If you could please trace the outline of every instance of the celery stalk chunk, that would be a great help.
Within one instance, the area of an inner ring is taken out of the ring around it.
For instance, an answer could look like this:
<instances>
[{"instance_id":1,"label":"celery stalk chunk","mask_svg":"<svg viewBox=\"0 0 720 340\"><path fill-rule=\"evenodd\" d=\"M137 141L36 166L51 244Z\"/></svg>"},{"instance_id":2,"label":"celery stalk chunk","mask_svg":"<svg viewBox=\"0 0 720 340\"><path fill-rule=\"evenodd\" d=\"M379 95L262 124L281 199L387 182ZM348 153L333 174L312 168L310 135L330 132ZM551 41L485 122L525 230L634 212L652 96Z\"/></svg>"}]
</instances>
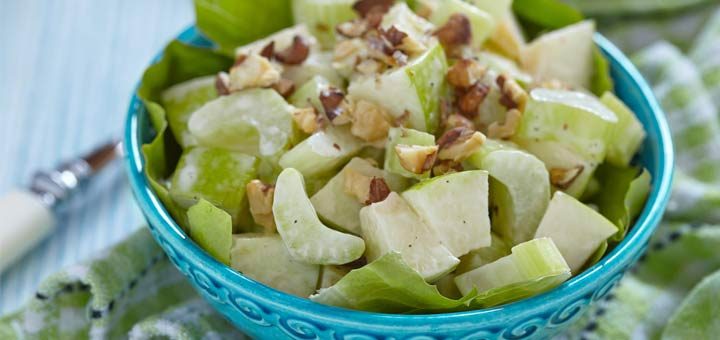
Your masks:
<instances>
[{"instance_id":1,"label":"celery stalk chunk","mask_svg":"<svg viewBox=\"0 0 720 340\"><path fill-rule=\"evenodd\" d=\"M372 204L361 209L360 214L362 233L367 245L366 257L369 261L373 261L388 253L395 251L400 252L404 261L421 275L426 281L431 282L452 271L459 262L441 242L434 233L399 194L392 192L384 201Z\"/></svg>"},{"instance_id":2,"label":"celery stalk chunk","mask_svg":"<svg viewBox=\"0 0 720 340\"><path fill-rule=\"evenodd\" d=\"M285 65L282 74L283 78L293 81L294 84L302 84L310 80L315 76L321 76L325 78L336 87L340 87L345 83L338 73L332 66L333 58L332 52L326 52L317 50L313 50L309 55L305 61L299 65Z\"/></svg>"},{"instance_id":3,"label":"celery stalk chunk","mask_svg":"<svg viewBox=\"0 0 720 340\"><path fill-rule=\"evenodd\" d=\"M593 37L595 30L595 24L591 21L584 21L542 35L527 45L521 52L521 61L524 67L539 81L555 79L588 89L590 88L590 82L593 72L592 52L594 44Z\"/></svg>"},{"instance_id":4,"label":"celery stalk chunk","mask_svg":"<svg viewBox=\"0 0 720 340\"><path fill-rule=\"evenodd\" d=\"M550 237L555 243L570 267L573 273L577 272L603 242L618 231L617 226L595 211L577 200L571 196L558 191L554 195L534 237Z\"/></svg>"},{"instance_id":5,"label":"celery stalk chunk","mask_svg":"<svg viewBox=\"0 0 720 340\"><path fill-rule=\"evenodd\" d=\"M488 172L480 170L460 172L436 177L419 183L402 193L402 196L436 235L453 256L459 257L473 250L491 245L490 221L488 211Z\"/></svg>"},{"instance_id":6,"label":"celery stalk chunk","mask_svg":"<svg viewBox=\"0 0 720 340\"><path fill-rule=\"evenodd\" d=\"M612 131L608 144L607 157L607 161L614 165L621 166L627 166L637 152L646 135L644 128L635 115L624 103L611 92L605 92L600 100L603 104L615 113L619 121Z\"/></svg>"},{"instance_id":7,"label":"celery stalk chunk","mask_svg":"<svg viewBox=\"0 0 720 340\"><path fill-rule=\"evenodd\" d=\"M215 76L207 76L190 80L173 86L169 88L162 93L162 104L166 111L167 121L172 132L179 144L184 148L190 147L197 144L195 137L188 131L188 122L193 112L205 104L218 96L215 87Z\"/></svg>"},{"instance_id":8,"label":"celery stalk chunk","mask_svg":"<svg viewBox=\"0 0 720 340\"><path fill-rule=\"evenodd\" d=\"M231 267L246 276L278 290L301 297L307 297L314 293L320 273L320 266L301 262L293 258L288 251L279 235L249 234L240 234L233 237L234 244L230 253Z\"/></svg>"},{"instance_id":9,"label":"celery stalk chunk","mask_svg":"<svg viewBox=\"0 0 720 340\"><path fill-rule=\"evenodd\" d=\"M270 89L249 89L218 98L206 104L195 112L189 120L189 131L197 138L199 145L217 147L259 156L270 156L286 149L293 137L292 107L275 91Z\"/></svg>"},{"instance_id":10,"label":"celery stalk chunk","mask_svg":"<svg viewBox=\"0 0 720 340\"><path fill-rule=\"evenodd\" d=\"M321 76L315 76L301 85L290 97L288 102L292 105L300 108L311 107L315 108L316 112L324 114L324 110L319 98L322 91L331 86L327 79Z\"/></svg>"},{"instance_id":11,"label":"celery stalk chunk","mask_svg":"<svg viewBox=\"0 0 720 340\"><path fill-rule=\"evenodd\" d=\"M345 178L347 171L354 171L360 174L371 177L383 178L391 190L397 192L404 190L408 185L408 180L403 177L391 174L375 167L369 161L359 158L353 158L344 168L325 185L322 189L312 196L311 201L321 219L325 222L333 226L357 235L361 235L359 212L364 205L354 196L345 192Z\"/></svg>"},{"instance_id":12,"label":"celery stalk chunk","mask_svg":"<svg viewBox=\"0 0 720 340\"><path fill-rule=\"evenodd\" d=\"M618 121L617 116L593 96L579 92L547 89L534 89L531 93L519 130L515 137L516 142L545 162L548 169L579 169L577 176L561 189L577 198L581 195L597 165L605 159L608 139Z\"/></svg>"},{"instance_id":13,"label":"celery stalk chunk","mask_svg":"<svg viewBox=\"0 0 720 340\"><path fill-rule=\"evenodd\" d=\"M297 170L305 176L313 178L329 174L333 171L340 167L349 159L360 151L364 145L362 141L352 135L347 127L329 127L323 131L318 131L282 155L279 161L280 166L284 168L293 168Z\"/></svg>"},{"instance_id":14,"label":"celery stalk chunk","mask_svg":"<svg viewBox=\"0 0 720 340\"><path fill-rule=\"evenodd\" d=\"M549 175L542 161L524 151L500 148L495 151L489 152L483 157L471 157L468 162L479 169L486 170L491 177L490 184L490 195L493 229L496 232L513 245L530 240L541 220L550 199L550 192Z\"/></svg>"},{"instance_id":15,"label":"celery stalk chunk","mask_svg":"<svg viewBox=\"0 0 720 340\"><path fill-rule=\"evenodd\" d=\"M360 258L365 250L365 244L361 238L331 229L321 223L312 204L305 191L303 177L296 169L288 168L281 173L277 180L272 210L278 231L292 257L302 262L314 264L344 264Z\"/></svg>"},{"instance_id":16,"label":"celery stalk chunk","mask_svg":"<svg viewBox=\"0 0 720 340\"><path fill-rule=\"evenodd\" d=\"M171 180L170 195L182 208L188 208L197 203L199 199L204 199L229 213L232 218L234 225L252 225L248 209L248 204L245 193L246 184L256 177L258 162L255 157L218 148L195 147L184 152L180 159L176 170Z\"/></svg>"},{"instance_id":17,"label":"celery stalk chunk","mask_svg":"<svg viewBox=\"0 0 720 340\"><path fill-rule=\"evenodd\" d=\"M400 144L407 145L413 145L428 146L435 145L435 137L431 134L411 129L403 128L391 128L388 135L388 139L386 144L384 169L391 173L397 174L404 177L418 179L423 179L428 178L430 174L429 170L422 174L416 174L407 170L402 166L395 150L395 146Z\"/></svg>"},{"instance_id":18,"label":"celery stalk chunk","mask_svg":"<svg viewBox=\"0 0 720 340\"><path fill-rule=\"evenodd\" d=\"M395 119L406 120L407 126L420 131L435 132L439 123L439 111L440 97L446 90L445 76L448 67L444 51L438 43L434 42L432 47L421 55L411 60L407 65L389 70L377 76L371 76L359 77L351 82L348 89L349 95L356 99L362 99L382 105Z\"/></svg>"},{"instance_id":19,"label":"celery stalk chunk","mask_svg":"<svg viewBox=\"0 0 720 340\"><path fill-rule=\"evenodd\" d=\"M352 9L355 0L297 0L293 2L293 15L296 23L304 23L324 48L332 48L336 40L336 35L335 27L340 23L351 20L356 17L356 13Z\"/></svg>"},{"instance_id":20,"label":"celery stalk chunk","mask_svg":"<svg viewBox=\"0 0 720 340\"><path fill-rule=\"evenodd\" d=\"M547 238L537 238L512 247L511 254L495 261L455 277L455 282L461 293L468 294L475 288L480 295L476 299L481 305L494 305L520 299L543 292L567 280L571 275L571 271L560 252L551 239Z\"/></svg>"},{"instance_id":21,"label":"celery stalk chunk","mask_svg":"<svg viewBox=\"0 0 720 340\"><path fill-rule=\"evenodd\" d=\"M461 261L455 271L457 275L470 271L497 260L510 254L511 247L500 237L496 233L491 233L491 244L489 246L474 250L460 258Z\"/></svg>"},{"instance_id":22,"label":"celery stalk chunk","mask_svg":"<svg viewBox=\"0 0 720 340\"><path fill-rule=\"evenodd\" d=\"M225 264L230 264L230 253L233 241L232 238L232 221L230 215L226 212L218 208L208 201L201 199L198 203L189 208L187 214L190 227L190 237L202 248L219 261Z\"/></svg>"},{"instance_id":23,"label":"celery stalk chunk","mask_svg":"<svg viewBox=\"0 0 720 340\"><path fill-rule=\"evenodd\" d=\"M491 15L477 7L460 0L446 0L439 3L439 5L432 13L429 20L438 27L444 25L453 14L461 14L466 16L470 22L472 39L471 46L480 48L493 32L495 28L495 21Z\"/></svg>"}]
</instances>

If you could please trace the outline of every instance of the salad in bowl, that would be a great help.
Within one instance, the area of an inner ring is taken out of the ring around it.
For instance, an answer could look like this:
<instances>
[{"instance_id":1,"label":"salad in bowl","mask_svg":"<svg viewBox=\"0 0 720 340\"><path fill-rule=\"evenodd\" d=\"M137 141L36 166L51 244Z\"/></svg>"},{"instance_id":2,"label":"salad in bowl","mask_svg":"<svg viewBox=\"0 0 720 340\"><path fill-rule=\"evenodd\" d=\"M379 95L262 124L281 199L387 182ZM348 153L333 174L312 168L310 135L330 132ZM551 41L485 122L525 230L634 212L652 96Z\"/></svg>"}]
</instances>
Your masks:
<instances>
[{"instance_id":1,"label":"salad in bowl","mask_svg":"<svg viewBox=\"0 0 720 340\"><path fill-rule=\"evenodd\" d=\"M139 95L158 97L158 103L146 103L153 123L164 134L143 148L149 183L175 220L199 246L220 262L250 278L281 291L327 305L372 312L397 313L440 313L496 306L546 292L592 265L622 240L643 207L651 185L650 173L633 162L647 133L632 111L613 93L606 62L594 44L595 23L583 20L558 29L540 32L528 43L508 1L416 1L412 4L385 0L294 0L293 25L241 46L220 45L221 54L172 44L168 48L178 59L155 64L145 75L168 77L172 66L196 77L181 76L170 88L144 83Z\"/></svg>"}]
</instances>

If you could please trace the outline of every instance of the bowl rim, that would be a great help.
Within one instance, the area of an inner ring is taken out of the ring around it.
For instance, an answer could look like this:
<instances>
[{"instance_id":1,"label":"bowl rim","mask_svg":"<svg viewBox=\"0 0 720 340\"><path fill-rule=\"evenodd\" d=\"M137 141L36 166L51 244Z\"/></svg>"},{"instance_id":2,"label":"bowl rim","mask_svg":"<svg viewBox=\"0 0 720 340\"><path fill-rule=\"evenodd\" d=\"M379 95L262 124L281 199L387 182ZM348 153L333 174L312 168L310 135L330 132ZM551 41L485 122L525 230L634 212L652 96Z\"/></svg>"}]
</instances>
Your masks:
<instances>
[{"instance_id":1,"label":"bowl rim","mask_svg":"<svg viewBox=\"0 0 720 340\"><path fill-rule=\"evenodd\" d=\"M642 212L622 242L596 264L552 290L535 296L499 306L482 309L438 314L395 314L360 311L325 305L279 291L249 278L214 259L193 242L188 242L189 238L174 221L150 186L144 174L144 161L141 150L138 116L145 107L137 95L140 82L132 95L127 114L124 137L125 162L132 191L140 208L148 223L149 228L165 228L163 236L170 238L169 242L199 258L205 265L203 269L221 277L257 300L295 314L303 315L330 322L341 322L359 327L366 327L368 322L392 328L407 326L417 326L417 320L422 319L427 327L442 324L474 321L487 317L505 317L524 313L537 308L547 308L559 303L563 297L576 294L585 286L589 286L633 254L642 250L661 219L669 199L674 173L674 156L671 135L665 116L651 89L637 69L617 47L597 32L594 38L595 43L608 58L612 68L631 80L636 86L644 105L650 109L652 118L648 123L653 130L659 131L657 138L659 152L655 164L657 171L653 179L652 188ZM190 25L175 38L185 43L196 45L204 39L197 30L195 25ZM162 56L162 51L152 60L151 65L159 61ZM203 42L199 46L208 47L207 43Z\"/></svg>"}]
</instances>

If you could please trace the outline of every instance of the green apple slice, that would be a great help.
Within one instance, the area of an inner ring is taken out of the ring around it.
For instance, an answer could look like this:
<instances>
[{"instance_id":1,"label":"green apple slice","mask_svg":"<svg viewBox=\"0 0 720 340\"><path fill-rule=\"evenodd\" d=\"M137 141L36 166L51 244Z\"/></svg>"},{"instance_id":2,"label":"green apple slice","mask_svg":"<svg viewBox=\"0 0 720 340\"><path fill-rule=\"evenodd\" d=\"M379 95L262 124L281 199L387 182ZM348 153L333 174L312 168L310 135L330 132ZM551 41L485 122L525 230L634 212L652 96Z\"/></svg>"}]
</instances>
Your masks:
<instances>
[{"instance_id":1,"label":"green apple slice","mask_svg":"<svg viewBox=\"0 0 720 340\"><path fill-rule=\"evenodd\" d=\"M512 0L469 0L468 2L478 8L486 12L491 15L494 19L499 21L505 17L511 10Z\"/></svg>"},{"instance_id":2,"label":"green apple slice","mask_svg":"<svg viewBox=\"0 0 720 340\"><path fill-rule=\"evenodd\" d=\"M222 209L218 208L208 201L201 199L198 203L189 208L187 214L190 227L190 237L202 248L219 261L225 264L230 264L230 253L233 241L232 238L232 221L230 215Z\"/></svg>"},{"instance_id":3,"label":"green apple slice","mask_svg":"<svg viewBox=\"0 0 720 340\"><path fill-rule=\"evenodd\" d=\"M297 170L306 177L312 178L329 174L341 166L349 159L359 152L364 145L364 142L353 136L350 132L348 127L333 127L331 126L322 131L318 131L282 155L279 161L280 166L284 168L293 168Z\"/></svg>"},{"instance_id":4,"label":"green apple slice","mask_svg":"<svg viewBox=\"0 0 720 340\"><path fill-rule=\"evenodd\" d=\"M324 48L332 48L336 41L335 28L338 24L354 19L357 16L352 7L356 0L297 0L292 3L293 11L293 15L296 23L302 23L306 25Z\"/></svg>"},{"instance_id":5,"label":"green apple slice","mask_svg":"<svg viewBox=\"0 0 720 340\"><path fill-rule=\"evenodd\" d=\"M404 190L408 185L408 181L403 177L391 174L375 167L369 161L359 158L354 158L316 194L312 196L311 201L321 219L325 222L337 228L350 232L354 234L361 235L359 212L364 205L358 201L355 197L345 192L345 184L346 172L350 171L354 171L365 176L383 178L392 191L398 192Z\"/></svg>"},{"instance_id":6,"label":"green apple slice","mask_svg":"<svg viewBox=\"0 0 720 340\"><path fill-rule=\"evenodd\" d=\"M249 89L218 98L206 104L195 112L189 120L189 131L197 138L199 145L217 147L259 156L270 156L286 149L294 136L292 113L292 108L276 91L269 89Z\"/></svg>"},{"instance_id":7,"label":"green apple slice","mask_svg":"<svg viewBox=\"0 0 720 340\"><path fill-rule=\"evenodd\" d=\"M524 68L530 72L538 81L556 79L588 90L593 72L593 38L595 31L595 24L591 21L584 21L542 35L530 43L521 52L521 62Z\"/></svg>"},{"instance_id":8,"label":"green apple slice","mask_svg":"<svg viewBox=\"0 0 720 340\"><path fill-rule=\"evenodd\" d=\"M402 196L436 235L453 256L459 257L473 250L489 246L491 242L490 223L488 211L488 172L480 170L474 170L455 173L437 177L419 183L402 193Z\"/></svg>"},{"instance_id":9,"label":"green apple slice","mask_svg":"<svg viewBox=\"0 0 720 340\"><path fill-rule=\"evenodd\" d=\"M321 223L305 191L302 174L295 169L289 168L284 170L277 179L273 205L273 213L278 231L290 253L293 257L303 262L314 264L344 264L360 258L365 250L365 244L361 238L331 229Z\"/></svg>"},{"instance_id":10,"label":"green apple slice","mask_svg":"<svg viewBox=\"0 0 720 340\"><path fill-rule=\"evenodd\" d=\"M349 95L356 99L362 99L381 104L395 119L406 119L407 126L420 131L435 132L439 123L439 110L440 98L446 89L445 75L448 67L444 51L439 44L435 43L430 49L412 60L406 65L386 72L377 76L371 76L359 77L351 82L348 89Z\"/></svg>"},{"instance_id":11,"label":"green apple slice","mask_svg":"<svg viewBox=\"0 0 720 340\"><path fill-rule=\"evenodd\" d=\"M183 208L188 208L196 204L200 199L204 199L229 213L232 218L233 225L240 226L253 226L252 220L249 214L248 205L245 192L247 183L256 177L258 161L255 157L222 149L214 148L195 147L184 152L180 159L176 170L171 180L170 189L170 197Z\"/></svg>"},{"instance_id":12,"label":"green apple slice","mask_svg":"<svg viewBox=\"0 0 720 340\"><path fill-rule=\"evenodd\" d=\"M621 166L627 166L637 152L646 135L644 128L635 115L624 103L611 92L607 92L599 99L603 104L615 113L618 119L617 124L612 131L609 141L607 153L607 161L614 165Z\"/></svg>"},{"instance_id":13,"label":"green apple slice","mask_svg":"<svg viewBox=\"0 0 720 340\"><path fill-rule=\"evenodd\" d=\"M311 51L311 52L305 61L299 65L285 65L282 74L283 78L293 81L293 83L299 85L304 83L316 76L322 76L336 87L342 87L344 83L344 80L332 66L333 58L333 52Z\"/></svg>"},{"instance_id":14,"label":"green apple slice","mask_svg":"<svg viewBox=\"0 0 720 340\"><path fill-rule=\"evenodd\" d=\"M472 41L471 46L480 48L485 41L493 32L495 28L495 21L491 15L475 6L460 0L446 0L439 3L429 18L430 22L439 27L444 25L453 14L461 14L466 16L470 22L471 28Z\"/></svg>"},{"instance_id":15,"label":"green apple slice","mask_svg":"<svg viewBox=\"0 0 720 340\"><path fill-rule=\"evenodd\" d=\"M384 169L387 171L404 177L418 179L424 179L430 177L430 170L422 174L416 174L405 169L401 164L395 149L395 145L411 145L430 146L435 145L435 137L431 134L411 129L400 127L402 128L391 128L389 131L385 151L385 158Z\"/></svg>"},{"instance_id":16,"label":"green apple slice","mask_svg":"<svg viewBox=\"0 0 720 340\"><path fill-rule=\"evenodd\" d=\"M384 201L372 204L360 210L360 216L362 233L367 245L366 257L369 261L373 261L388 253L395 251L400 252L404 261L421 275L426 281L431 282L452 271L459 262L441 242L434 233L422 220L401 196L393 192Z\"/></svg>"},{"instance_id":17,"label":"green apple slice","mask_svg":"<svg viewBox=\"0 0 720 340\"><path fill-rule=\"evenodd\" d=\"M208 76L190 80L173 86L169 88L162 93L162 104L166 111L167 121L172 132L179 144L184 148L190 147L198 144L194 137L188 130L188 122L193 112L205 104L218 96L215 86L215 76Z\"/></svg>"},{"instance_id":18,"label":"green apple slice","mask_svg":"<svg viewBox=\"0 0 720 340\"><path fill-rule=\"evenodd\" d=\"M511 247L500 237L496 233L491 233L491 242L490 246L474 250L465 255L460 258L461 262L455 270L455 274L459 275L495 261L510 254Z\"/></svg>"},{"instance_id":19,"label":"green apple slice","mask_svg":"<svg viewBox=\"0 0 720 340\"><path fill-rule=\"evenodd\" d=\"M498 17L494 15L497 23L496 28L493 34L490 38L490 43L488 44L488 48L492 48L507 57L514 60L520 60L522 51L526 48L526 43L522 28L521 27L512 11L508 11L503 17Z\"/></svg>"},{"instance_id":20,"label":"green apple slice","mask_svg":"<svg viewBox=\"0 0 720 340\"><path fill-rule=\"evenodd\" d=\"M555 171L568 169L576 174L570 174L568 179L562 179L561 182L553 186L557 190L561 190L566 193L575 197L581 197L586 193L593 177L595 171L598 166L598 162L586 158L579 155L563 143L552 141L539 141L523 145L525 149L532 154L543 161L548 171Z\"/></svg>"},{"instance_id":21,"label":"green apple slice","mask_svg":"<svg viewBox=\"0 0 720 340\"><path fill-rule=\"evenodd\" d=\"M299 24L294 26L284 29L262 39L257 40L249 44L239 47L235 51L236 55L260 54L265 47L272 42L274 45L274 50L277 51L283 50L292 45L293 40L296 35L304 38L306 43L313 49L318 45L317 41L305 24Z\"/></svg>"},{"instance_id":22,"label":"green apple slice","mask_svg":"<svg viewBox=\"0 0 720 340\"><path fill-rule=\"evenodd\" d=\"M511 254L473 270L457 276L454 281L461 293L468 294L475 288L480 296L476 299L495 300L491 303L485 300L479 303L493 305L534 295L560 284L571 276L571 271L560 252L551 239L547 238L538 238L517 245L512 248ZM531 283L548 278L552 280L534 288L522 290L522 294L511 289L520 285L525 285L529 288L534 287Z\"/></svg>"},{"instance_id":23,"label":"green apple slice","mask_svg":"<svg viewBox=\"0 0 720 340\"><path fill-rule=\"evenodd\" d=\"M554 195L534 237L548 237L553 240L567 262L573 273L576 273L597 249L604 242L618 231L618 227L600 214L571 196L558 191Z\"/></svg>"},{"instance_id":24,"label":"green apple slice","mask_svg":"<svg viewBox=\"0 0 720 340\"><path fill-rule=\"evenodd\" d=\"M425 19L419 16L412 11L405 2L398 2L384 15L380 27L386 30L393 26L406 34L416 41L427 44L434 39L430 34L435 28L435 25L429 22Z\"/></svg>"},{"instance_id":25,"label":"green apple slice","mask_svg":"<svg viewBox=\"0 0 720 340\"><path fill-rule=\"evenodd\" d=\"M240 234L233 237L234 244L230 253L231 267L244 275L271 287L290 294L302 297L307 297L315 292L320 272L320 266L306 263L293 259L279 235L251 234Z\"/></svg>"},{"instance_id":26,"label":"green apple slice","mask_svg":"<svg viewBox=\"0 0 720 340\"><path fill-rule=\"evenodd\" d=\"M550 188L549 175L542 161L525 151L506 149L499 149L493 152L489 152L484 158L471 157L468 162L479 169L488 171L491 177L490 184L490 194L492 221L493 230L499 234L506 240L514 245L531 239L547 207L550 197Z\"/></svg>"},{"instance_id":27,"label":"green apple slice","mask_svg":"<svg viewBox=\"0 0 720 340\"><path fill-rule=\"evenodd\" d=\"M480 65L486 65L489 69L494 71L498 74L507 74L513 79L517 81L520 85L527 86L532 83L532 76L519 68L519 66L512 60L495 53L484 51L478 51L475 55Z\"/></svg>"}]
</instances>

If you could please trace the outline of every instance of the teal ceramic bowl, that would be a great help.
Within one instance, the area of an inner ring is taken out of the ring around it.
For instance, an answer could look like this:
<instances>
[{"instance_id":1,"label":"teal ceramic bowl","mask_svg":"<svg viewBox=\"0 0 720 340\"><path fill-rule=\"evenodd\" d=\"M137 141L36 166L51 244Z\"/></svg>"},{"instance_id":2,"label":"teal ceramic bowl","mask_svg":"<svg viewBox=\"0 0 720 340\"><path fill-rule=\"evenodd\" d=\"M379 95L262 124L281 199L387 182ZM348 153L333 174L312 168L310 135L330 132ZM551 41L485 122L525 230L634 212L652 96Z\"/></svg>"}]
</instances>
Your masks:
<instances>
[{"instance_id":1,"label":"teal ceramic bowl","mask_svg":"<svg viewBox=\"0 0 720 340\"><path fill-rule=\"evenodd\" d=\"M673 171L673 150L669 131L664 115L650 89L637 70L619 50L602 36L597 35L595 41L609 59L618 96L635 111L648 133L639 160L653 175L652 189L643 212L625 239L599 262L584 272L551 291L528 299L489 309L433 315L398 315L361 312L325 306L272 289L245 276L218 262L193 243L170 216L148 184L143 172L144 168L140 145L149 142L152 132L147 112L138 97L132 98L128 112L125 139L128 172L134 194L154 237L180 272L184 274L196 289L212 306L240 329L256 338L332 339L503 339L546 338L558 333L570 326L595 302L604 298L645 251L649 238L660 221L669 197ZM209 42L202 38L192 26L177 38L193 45L210 46Z\"/></svg>"}]
</instances>

